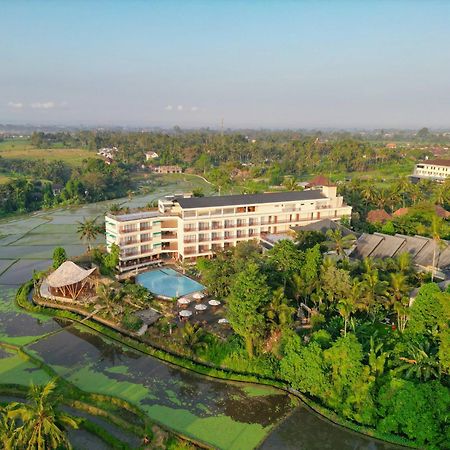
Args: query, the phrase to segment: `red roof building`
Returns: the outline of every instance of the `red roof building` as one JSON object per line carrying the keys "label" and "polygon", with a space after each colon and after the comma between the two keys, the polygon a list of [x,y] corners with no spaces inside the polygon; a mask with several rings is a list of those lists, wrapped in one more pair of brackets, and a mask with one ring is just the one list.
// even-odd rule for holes
{"label": "red roof building", "polygon": [[378,223],[385,223],[385,222],[390,220],[391,218],[390,214],[389,214],[383,209],[379,209],[375,210],[372,210],[368,212],[367,219],[368,222],[373,224]]}

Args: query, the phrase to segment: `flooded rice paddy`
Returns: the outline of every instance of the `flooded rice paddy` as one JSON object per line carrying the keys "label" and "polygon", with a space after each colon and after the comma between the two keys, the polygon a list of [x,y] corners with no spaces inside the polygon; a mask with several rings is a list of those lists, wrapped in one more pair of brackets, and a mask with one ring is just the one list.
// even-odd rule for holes
{"label": "flooded rice paddy", "polygon": [[[31,353],[49,365],[61,376],[85,391],[96,392],[125,399],[139,407],[155,420],[178,431],[209,443],[220,448],[247,449],[255,447],[265,436],[272,426],[287,415],[292,409],[292,399],[284,393],[275,389],[242,384],[235,384],[207,378],[188,371],[184,371],[111,341],[83,326],[74,325],[26,347]],[[227,431],[219,434],[217,429]]]}
{"label": "flooded rice paddy", "polygon": [[[154,420],[182,433],[222,449],[251,449],[262,443],[261,449],[279,449],[394,450],[400,447],[382,443],[334,425],[324,420],[303,406],[297,406],[290,396],[280,391],[255,385],[224,382],[192,373],[167,364],[110,340],[83,326],[58,321],[43,315],[25,313],[14,305],[14,298],[17,288],[31,277],[34,271],[44,270],[50,265],[54,247],[61,244],[70,256],[79,255],[86,248],[76,234],[77,221],[98,216],[100,223],[109,204],[118,202],[131,207],[142,206],[155,199],[174,191],[190,190],[188,184],[177,181],[150,195],[71,208],[33,214],[14,219],[0,221],[0,342],[20,346],[45,362],[62,377],[84,390],[121,397],[141,408]],[[32,382],[40,384],[48,381],[49,375],[17,352],[0,348],[0,383],[14,383],[27,386]],[[100,439],[83,430],[77,430],[70,433],[75,448],[108,448]],[[104,243],[103,237],[99,237],[97,243]]]}

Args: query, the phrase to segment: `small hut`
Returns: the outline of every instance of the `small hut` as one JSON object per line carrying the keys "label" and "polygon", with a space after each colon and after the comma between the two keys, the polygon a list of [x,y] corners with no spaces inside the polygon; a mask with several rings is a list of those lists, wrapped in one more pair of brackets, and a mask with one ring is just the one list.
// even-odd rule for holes
{"label": "small hut", "polygon": [[49,291],[52,295],[61,297],[70,298],[75,301],[83,291],[87,291],[93,289],[95,285],[92,278],[93,273],[96,271],[96,268],[86,270],[80,267],[71,261],[66,261],[47,277],[47,282]]}

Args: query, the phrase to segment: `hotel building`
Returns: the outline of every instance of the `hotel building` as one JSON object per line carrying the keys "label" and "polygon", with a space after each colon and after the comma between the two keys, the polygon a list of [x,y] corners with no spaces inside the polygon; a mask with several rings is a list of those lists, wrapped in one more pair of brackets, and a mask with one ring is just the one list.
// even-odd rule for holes
{"label": "hotel building", "polygon": [[442,159],[438,159],[434,160],[427,160],[423,162],[416,164],[413,174],[411,177],[412,181],[418,181],[421,179],[429,179],[434,181],[443,182],[446,178],[450,177],[450,160]]}
{"label": "hotel building", "polygon": [[325,218],[336,220],[351,215],[351,207],[344,204],[342,197],[336,195],[336,186],[324,186],[320,189],[247,195],[212,196],[212,197],[169,196],[159,200],[157,210],[123,214],[107,214],[105,218],[107,246],[109,250],[112,244],[117,244],[121,249],[119,267],[121,272],[142,268],[156,262],[168,259],[192,261],[201,256],[210,257],[218,250],[234,246],[239,242],[254,239],[258,241],[266,234],[286,233],[291,227],[315,222]]}

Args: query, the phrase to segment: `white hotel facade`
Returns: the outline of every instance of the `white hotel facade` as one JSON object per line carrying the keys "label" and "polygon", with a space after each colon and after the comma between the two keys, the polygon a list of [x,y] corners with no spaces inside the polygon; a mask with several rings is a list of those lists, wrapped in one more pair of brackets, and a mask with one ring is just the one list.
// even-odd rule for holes
{"label": "white hotel facade", "polygon": [[238,195],[203,197],[171,196],[159,200],[157,210],[123,214],[107,214],[105,218],[107,246],[109,250],[112,244],[117,244],[120,248],[120,257],[119,268],[121,272],[142,268],[166,259],[193,261],[200,256],[210,257],[218,250],[234,246],[239,242],[255,239],[259,242],[260,238],[266,234],[286,233],[292,226],[305,225],[326,218],[337,220],[351,215],[351,207],[344,204],[342,196],[337,196],[335,186],[324,186],[320,189],[248,195]]}
{"label": "white hotel facade", "polygon": [[436,159],[434,160],[427,160],[416,164],[413,174],[410,178],[414,181],[418,181],[422,179],[427,179],[439,182],[443,182],[450,177],[450,159]]}

